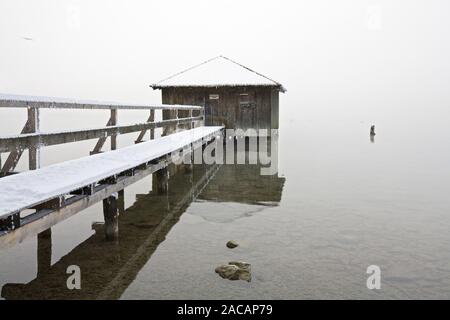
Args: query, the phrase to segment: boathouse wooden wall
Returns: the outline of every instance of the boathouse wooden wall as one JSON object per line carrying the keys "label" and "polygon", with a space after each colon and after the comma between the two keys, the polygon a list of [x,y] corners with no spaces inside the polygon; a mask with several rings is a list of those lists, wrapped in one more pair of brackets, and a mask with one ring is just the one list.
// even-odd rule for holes
{"label": "boathouse wooden wall", "polygon": [[[205,125],[224,125],[228,128],[236,128],[246,129],[250,128],[261,129],[278,129],[279,90],[275,87],[263,86],[231,86],[218,88],[204,87],[174,87],[162,88],[162,104],[177,104],[200,105],[205,107]],[[163,118],[167,119],[175,116],[174,111],[164,111]],[[188,115],[180,111],[179,116],[183,117]],[[249,99],[249,104],[245,103],[244,99]],[[210,99],[218,96],[218,99]]]}

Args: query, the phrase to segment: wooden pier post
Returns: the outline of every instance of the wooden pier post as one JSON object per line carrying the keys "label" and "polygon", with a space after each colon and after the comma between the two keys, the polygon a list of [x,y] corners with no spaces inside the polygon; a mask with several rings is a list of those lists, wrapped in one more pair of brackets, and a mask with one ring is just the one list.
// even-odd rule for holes
{"label": "wooden pier post", "polygon": [[[187,128],[191,129],[194,128],[194,121],[191,120],[189,123],[189,127]],[[193,110],[189,110],[189,117],[192,118],[193,116]]]}
{"label": "wooden pier post", "polygon": [[[150,110],[150,113],[149,122],[154,122],[155,116],[155,110]],[[150,129],[150,140],[153,140],[155,135],[155,129]]]}
{"label": "wooden pier post", "polygon": [[119,214],[118,201],[118,195],[117,193],[110,196],[103,200],[103,206],[105,225],[105,236],[108,241],[114,241],[118,240],[118,218]]}
{"label": "wooden pier post", "polygon": [[[111,126],[116,126],[118,121],[118,110],[116,109],[111,109],[111,117],[110,115],[111,122]],[[116,150],[117,148],[117,135],[112,135],[111,138],[111,150]]]}
{"label": "wooden pier post", "polygon": [[[107,135],[104,136],[100,138],[99,138],[94,148],[90,153],[90,155],[101,153],[103,151],[101,151],[108,137]],[[118,119],[118,110],[117,108],[115,109],[110,109],[110,117],[106,125],[106,127],[115,126],[117,125]],[[116,150],[117,148],[117,135],[115,134],[111,134],[111,150]]]}
{"label": "wooden pier post", "polygon": [[35,146],[31,146],[29,149],[29,170],[35,170],[39,168],[40,168],[40,148]]}
{"label": "wooden pier post", "polygon": [[51,266],[52,250],[52,235],[51,228],[50,228],[42,232],[37,235],[37,276],[44,274],[49,270]]}
{"label": "wooden pier post", "polygon": [[[28,110],[28,122],[27,120],[28,128],[28,132],[31,133],[39,132],[40,128],[40,120],[39,109],[34,107],[30,107],[26,110]],[[37,145],[30,146],[28,151],[29,153],[29,170],[34,170],[40,168],[40,147]]]}
{"label": "wooden pier post", "polygon": [[[27,121],[20,134],[33,133],[39,132],[39,125],[40,121],[39,114],[39,109],[36,107],[27,107]],[[15,150],[10,153],[3,166],[3,168],[0,164],[0,174],[6,175],[15,169],[24,151],[23,149],[18,149],[20,150]],[[40,149],[39,145],[30,145],[29,148],[29,169],[34,170],[40,167]]]}

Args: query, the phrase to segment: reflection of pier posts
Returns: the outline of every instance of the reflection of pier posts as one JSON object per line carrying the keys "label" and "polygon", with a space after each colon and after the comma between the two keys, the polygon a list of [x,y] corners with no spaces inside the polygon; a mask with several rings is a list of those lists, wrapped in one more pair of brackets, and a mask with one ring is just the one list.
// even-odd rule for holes
{"label": "reflection of pier posts", "polygon": [[118,209],[119,215],[122,214],[124,214],[125,210],[125,202],[124,193],[124,189],[123,189],[118,192],[118,200],[117,198],[118,204]]}
{"label": "reflection of pier posts", "polygon": [[[152,193],[137,197],[136,202],[129,207],[124,215],[119,216],[120,237],[118,242],[104,240],[104,235],[100,232],[95,232],[87,239],[80,243],[55,262],[48,271],[39,275],[33,280],[25,284],[9,283],[4,285],[2,289],[2,298],[10,299],[118,299],[149,260],[170,231],[175,226],[186,209],[211,180],[217,169],[210,170],[205,167],[199,168],[195,167],[196,175],[193,182],[181,173],[175,176],[170,176],[169,184],[170,198],[165,195],[159,196]],[[66,271],[69,265],[76,265],[80,267],[82,273],[81,290],[67,290],[66,281],[69,276]],[[100,231],[100,224],[95,224],[95,230]],[[94,272],[99,269],[103,272]]]}
{"label": "reflection of pier posts", "polygon": [[184,171],[186,174],[190,174],[193,173],[193,163],[188,163],[190,164],[185,164],[184,167]]}
{"label": "reflection of pier posts", "polygon": [[187,173],[193,173],[193,168],[194,158],[193,160],[194,154],[194,149],[192,144],[190,145],[189,154],[185,155],[184,156],[184,172]]}
{"label": "reflection of pier posts", "polygon": [[51,266],[52,248],[52,237],[51,228],[50,228],[42,232],[37,235],[37,276],[44,274],[49,270]]}
{"label": "reflection of pier posts", "polygon": [[157,194],[166,194],[168,191],[168,185],[169,175],[168,168],[166,167],[157,171],[155,177],[156,175],[156,188]]}
{"label": "reflection of pier posts", "polygon": [[105,225],[105,231],[106,239],[110,241],[117,240],[118,238],[118,217],[119,213],[118,200],[118,194],[114,194],[103,200],[103,206]]}

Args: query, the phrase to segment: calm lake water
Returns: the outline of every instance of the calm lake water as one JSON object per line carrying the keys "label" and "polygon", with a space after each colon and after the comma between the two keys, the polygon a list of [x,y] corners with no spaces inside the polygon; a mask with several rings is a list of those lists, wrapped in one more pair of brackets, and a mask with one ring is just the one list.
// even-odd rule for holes
{"label": "calm lake water", "polygon": [[[351,108],[326,105],[312,112],[298,100],[281,101],[281,123],[279,153],[280,168],[277,177],[260,177],[258,167],[249,165],[212,167],[196,166],[193,176],[180,170],[171,177],[168,196],[152,193],[152,177],[145,178],[125,190],[125,212],[119,219],[119,243],[105,242],[102,225],[92,223],[103,221],[102,205],[97,204],[52,228],[51,255],[52,267],[38,270],[37,237],[33,236],[14,246],[0,250],[0,284],[2,298],[209,299],[297,299],[332,298],[343,299],[450,298],[450,147],[449,113],[447,107],[416,103],[412,108],[392,106]],[[90,141],[70,145],[45,148],[43,152],[44,165],[87,154],[96,141]],[[214,271],[215,267],[232,260],[243,260],[252,264],[252,282],[231,281],[220,278]],[[82,273],[82,288],[79,292],[66,290],[66,267],[73,264],[80,265]],[[366,286],[368,265],[378,265],[381,269],[381,290],[368,290]],[[78,121],[84,126],[103,124],[107,119],[107,113],[92,114],[96,116],[57,123],[69,127]],[[47,128],[58,129],[54,121],[59,115],[43,114],[43,121]],[[374,123],[378,134],[372,143],[369,137],[369,127]],[[18,112],[16,122],[8,128],[10,134],[23,123]],[[236,240],[240,246],[232,250],[226,248],[225,243],[231,239]],[[10,116],[2,111],[0,123],[5,129]],[[122,145],[131,143],[133,137],[129,136],[120,140]],[[48,252],[49,242],[43,241],[39,249]]]}

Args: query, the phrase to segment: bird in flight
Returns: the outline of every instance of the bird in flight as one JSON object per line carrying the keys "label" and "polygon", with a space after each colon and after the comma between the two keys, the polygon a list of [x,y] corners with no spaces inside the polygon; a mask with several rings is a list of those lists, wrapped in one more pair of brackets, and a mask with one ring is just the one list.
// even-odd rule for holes
{"label": "bird in flight", "polygon": [[24,40],[31,41],[33,40],[33,38],[27,37],[22,37]]}

